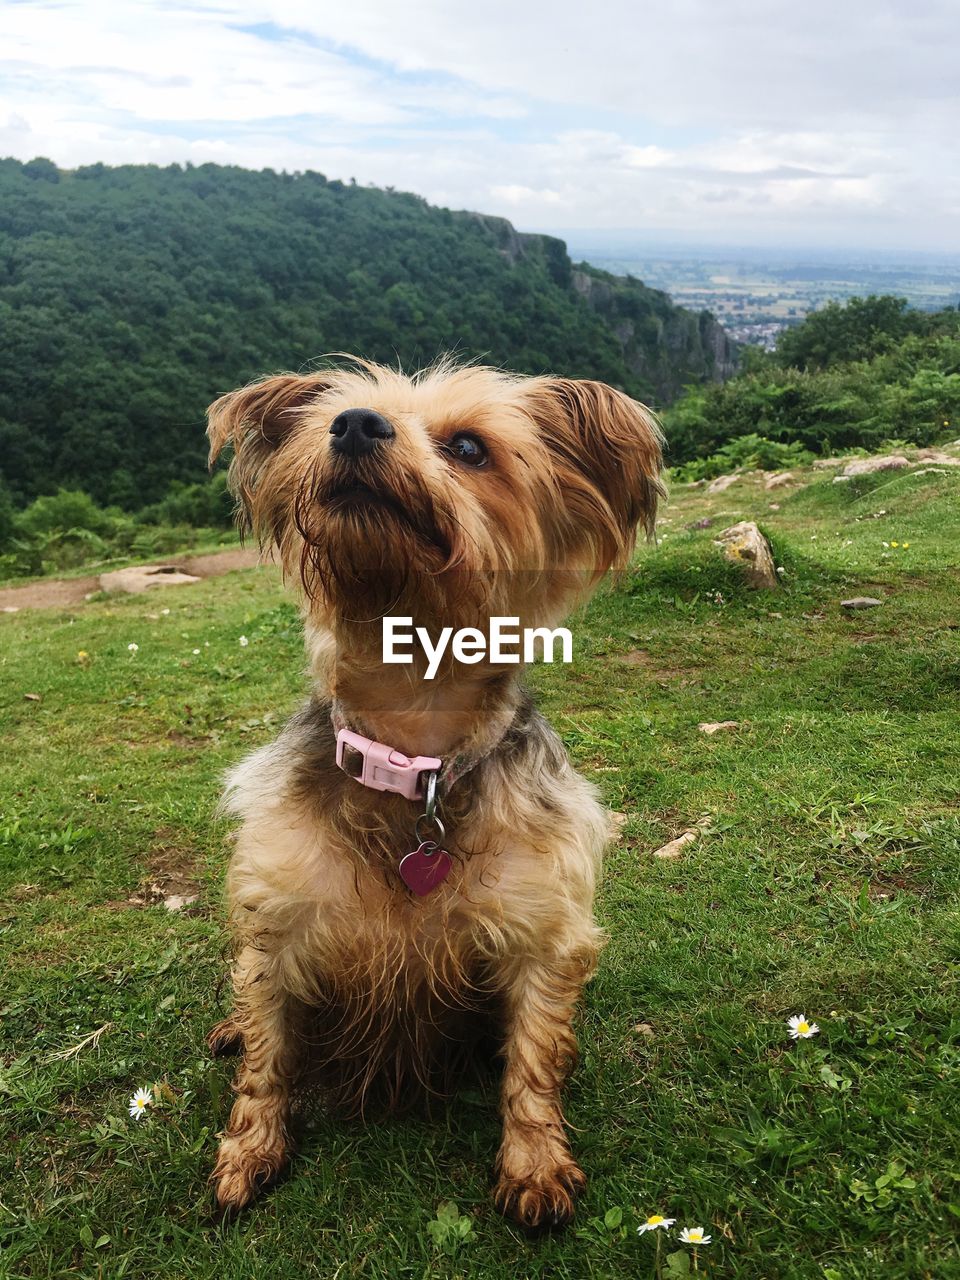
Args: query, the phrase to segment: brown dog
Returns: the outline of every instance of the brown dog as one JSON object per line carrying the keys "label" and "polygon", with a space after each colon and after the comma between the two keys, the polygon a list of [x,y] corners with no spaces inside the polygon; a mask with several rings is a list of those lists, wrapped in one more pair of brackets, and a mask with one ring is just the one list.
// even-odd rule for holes
{"label": "brown dog", "polygon": [[208,412],[212,459],[232,443],[231,482],[249,524],[278,554],[303,601],[314,694],[276,740],[242,762],[229,777],[224,807],[243,820],[227,881],[235,943],[234,1012],[209,1037],[215,1051],[242,1050],[234,1105],[213,1176],[218,1203],[227,1212],[241,1208],[287,1164],[292,1092],[314,1076],[336,1100],[356,1111],[443,1087],[451,1063],[482,1026],[495,1026],[504,1063],[496,1204],[527,1227],[565,1222],[584,1181],[565,1134],[559,1093],[577,1050],[571,1021],[580,990],[593,971],[602,937],[592,918],[595,881],[609,823],[592,787],[573,770],[560,741],[520,689],[518,665],[445,658],[432,680],[414,651],[412,666],[382,662],[382,617],[406,616],[434,637],[442,627],[486,629],[491,616],[518,619],[523,627],[554,626],[610,569],[627,561],[639,523],[651,531],[660,494],[661,440],[653,418],[640,404],[598,382],[513,377],[488,368],[440,365],[413,378],[357,360],[351,369],[272,377],[220,398]]}

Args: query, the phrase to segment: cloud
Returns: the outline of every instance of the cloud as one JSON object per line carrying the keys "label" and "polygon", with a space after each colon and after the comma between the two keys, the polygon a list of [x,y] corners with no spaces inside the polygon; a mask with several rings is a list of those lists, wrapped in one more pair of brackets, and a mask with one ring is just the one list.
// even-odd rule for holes
{"label": "cloud", "polygon": [[439,203],[503,213],[529,229],[671,229],[679,240],[687,236],[915,247],[953,246],[960,195],[956,133],[960,93],[954,66],[960,15],[954,0],[790,2],[683,0],[658,7],[608,0],[590,6],[559,0],[548,14],[532,0],[489,0],[485,6],[452,5],[446,0],[351,0],[347,5],[315,0],[204,0],[202,7],[151,0],[30,0],[5,6],[0,76],[0,151],[24,158],[43,153],[63,164],[191,160],[319,171],[417,191]]}

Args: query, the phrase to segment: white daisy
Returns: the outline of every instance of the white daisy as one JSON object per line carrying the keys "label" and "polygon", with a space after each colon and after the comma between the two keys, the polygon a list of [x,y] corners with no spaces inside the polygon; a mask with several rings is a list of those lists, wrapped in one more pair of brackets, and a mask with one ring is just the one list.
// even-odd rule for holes
{"label": "white daisy", "polygon": [[144,1115],[148,1106],[152,1105],[152,1095],[150,1089],[138,1088],[129,1101],[129,1113],[131,1117],[140,1118]]}
{"label": "white daisy", "polygon": [[712,1237],[705,1234],[702,1227],[696,1226],[682,1229],[678,1237],[681,1242],[697,1246],[702,1245],[707,1245],[711,1243]]}
{"label": "white daisy", "polygon": [[809,1022],[804,1014],[791,1016],[787,1021],[790,1037],[796,1040],[810,1038],[819,1033],[820,1029],[816,1023]]}
{"label": "white daisy", "polygon": [[244,635],[239,636],[239,645],[242,647],[246,647],[249,643],[249,639]]}
{"label": "white daisy", "polygon": [[131,653],[135,653],[139,650],[139,645],[135,643],[130,643],[127,647]]}
{"label": "white daisy", "polygon": [[666,1230],[674,1224],[676,1220],[675,1218],[667,1218],[658,1214],[653,1214],[648,1217],[646,1221],[637,1228],[638,1234],[643,1234],[647,1232],[662,1229]]}

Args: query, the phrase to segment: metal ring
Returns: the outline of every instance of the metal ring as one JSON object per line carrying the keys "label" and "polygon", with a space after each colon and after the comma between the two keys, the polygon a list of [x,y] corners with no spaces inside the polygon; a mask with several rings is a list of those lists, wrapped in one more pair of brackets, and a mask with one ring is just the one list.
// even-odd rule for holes
{"label": "metal ring", "polygon": [[425,816],[432,823],[435,819],[437,796],[438,770],[432,770],[426,773],[424,789],[425,801]]}
{"label": "metal ring", "polygon": [[421,824],[425,822],[429,822],[435,830],[441,843],[445,838],[446,833],[444,825],[439,817],[435,814],[431,817],[428,813],[424,813],[417,818],[415,826],[415,832],[417,839],[424,843],[435,843],[430,838],[421,831]]}

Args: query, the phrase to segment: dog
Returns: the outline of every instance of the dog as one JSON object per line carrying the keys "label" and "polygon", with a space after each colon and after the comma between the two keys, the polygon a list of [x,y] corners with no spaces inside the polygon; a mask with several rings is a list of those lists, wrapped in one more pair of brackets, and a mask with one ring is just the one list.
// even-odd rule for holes
{"label": "dog", "polygon": [[566,1135],[559,1090],[575,1059],[574,1009],[604,939],[593,918],[595,884],[610,825],[593,786],[575,772],[559,739],[522,690],[520,665],[458,661],[449,651],[432,681],[422,667],[382,662],[381,619],[404,614],[432,635],[444,626],[483,628],[491,617],[509,617],[531,627],[554,625],[588,597],[606,572],[626,565],[640,527],[652,534],[661,487],[662,441],[655,417],[638,402],[600,382],[515,374],[445,361],[413,376],[353,357],[346,367],[268,377],[217,399],[208,412],[211,465],[228,443],[234,450],[228,479],[243,523],[271,548],[301,598],[313,693],[272,744],[257,750],[229,774],[222,807],[241,821],[226,883],[234,951],[232,1013],[208,1037],[212,1051],[243,1054],[212,1180],[220,1211],[233,1215],[279,1175],[289,1161],[291,1106],[308,1081],[349,1112],[364,1114],[444,1092],[481,1033],[493,1033],[502,1061],[502,1140],[495,1166],[495,1203],[528,1229],[565,1224],[585,1183]]}

